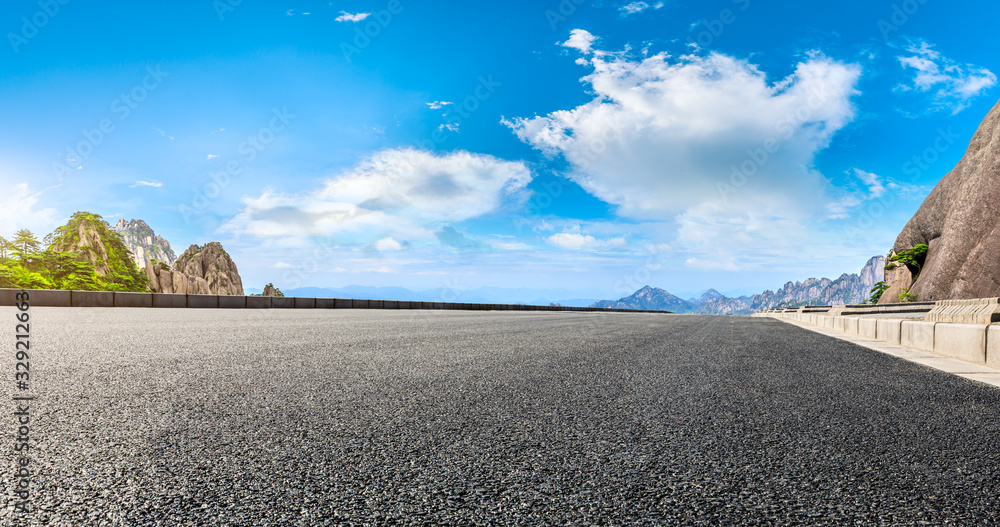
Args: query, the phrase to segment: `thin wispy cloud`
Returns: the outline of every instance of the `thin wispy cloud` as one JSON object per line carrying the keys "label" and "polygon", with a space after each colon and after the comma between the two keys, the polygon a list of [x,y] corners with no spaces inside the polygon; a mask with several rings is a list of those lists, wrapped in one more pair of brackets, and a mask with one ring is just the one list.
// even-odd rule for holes
{"label": "thin wispy cloud", "polygon": [[158,188],[163,186],[163,183],[156,181],[147,181],[141,180],[136,182],[132,185],[130,185],[130,188],[145,187],[149,187]]}
{"label": "thin wispy cloud", "polygon": [[345,11],[341,11],[341,16],[337,17],[334,21],[341,22],[360,22],[364,20],[370,16],[370,13],[363,12],[355,13],[350,13]]}
{"label": "thin wispy cloud", "polygon": [[650,9],[658,10],[665,6],[664,2],[659,2],[652,4],[642,1],[637,1],[619,7],[619,11],[626,16],[640,13]]}
{"label": "thin wispy cloud", "polygon": [[984,94],[997,84],[997,76],[988,69],[970,64],[961,64],[942,55],[933,44],[923,40],[912,40],[906,48],[907,54],[897,57],[903,69],[911,75],[910,83],[900,85],[898,89],[905,92],[910,91],[929,94],[932,96],[934,108],[951,110],[955,114],[968,107],[972,99]]}
{"label": "thin wispy cloud", "polygon": [[434,110],[441,109],[448,105],[452,105],[454,102],[444,101],[433,101],[435,102],[426,103],[429,107],[429,108]]}

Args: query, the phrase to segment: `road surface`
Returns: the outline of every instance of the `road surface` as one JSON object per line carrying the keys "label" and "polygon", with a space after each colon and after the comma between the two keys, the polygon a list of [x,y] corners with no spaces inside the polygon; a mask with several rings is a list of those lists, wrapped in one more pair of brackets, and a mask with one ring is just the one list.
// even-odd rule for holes
{"label": "road surface", "polygon": [[[770,319],[629,314],[270,310],[266,311],[32,308],[32,500],[37,510],[29,517],[15,515],[8,491],[0,520],[62,525],[570,525],[982,524],[1000,517],[1000,391]],[[3,447],[1,483],[9,490],[15,461],[12,448]],[[9,329],[0,329],[8,350],[13,348],[13,308],[2,308]],[[5,383],[12,387],[13,357],[7,353],[3,366]],[[0,424],[9,439],[15,427],[10,411]]]}

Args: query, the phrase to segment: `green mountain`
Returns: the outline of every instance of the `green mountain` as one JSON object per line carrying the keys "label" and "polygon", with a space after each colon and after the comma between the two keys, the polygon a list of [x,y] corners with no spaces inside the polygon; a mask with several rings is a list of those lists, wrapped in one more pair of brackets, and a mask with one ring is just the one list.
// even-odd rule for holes
{"label": "green mountain", "polygon": [[31,233],[25,230],[18,231],[12,241],[0,239],[3,249],[0,253],[0,287],[9,288],[91,290],[149,292],[148,279],[134,264],[131,253],[120,236],[99,215],[82,212],[76,212],[66,225],[58,228],[44,238],[45,250],[39,250],[40,245]]}

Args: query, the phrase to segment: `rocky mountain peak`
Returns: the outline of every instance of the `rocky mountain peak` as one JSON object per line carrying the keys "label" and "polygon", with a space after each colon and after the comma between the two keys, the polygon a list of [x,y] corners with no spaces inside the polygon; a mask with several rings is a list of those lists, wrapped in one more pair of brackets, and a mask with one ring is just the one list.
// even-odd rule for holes
{"label": "rocky mountain peak", "polygon": [[168,267],[174,264],[176,256],[169,242],[160,236],[156,235],[152,228],[141,219],[134,219],[127,221],[121,219],[111,228],[120,235],[128,248],[132,252],[134,261],[137,267],[143,269],[154,260],[165,263]]}
{"label": "rocky mountain peak", "polygon": [[242,281],[235,264],[219,242],[211,242],[203,246],[191,245],[174,263],[172,267],[161,262],[152,262],[146,265],[146,272],[156,292],[167,293],[231,295],[243,296],[244,292]]}

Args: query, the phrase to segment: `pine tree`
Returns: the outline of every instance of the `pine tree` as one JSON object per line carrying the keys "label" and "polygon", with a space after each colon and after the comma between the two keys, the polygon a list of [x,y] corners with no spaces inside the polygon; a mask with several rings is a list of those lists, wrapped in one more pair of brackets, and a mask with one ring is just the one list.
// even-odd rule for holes
{"label": "pine tree", "polygon": [[39,243],[36,237],[28,229],[20,229],[15,234],[13,244],[20,250],[22,257],[37,251],[39,247]]}

